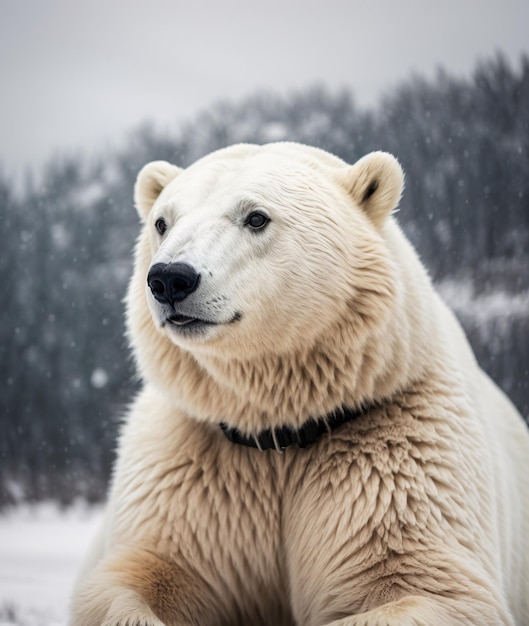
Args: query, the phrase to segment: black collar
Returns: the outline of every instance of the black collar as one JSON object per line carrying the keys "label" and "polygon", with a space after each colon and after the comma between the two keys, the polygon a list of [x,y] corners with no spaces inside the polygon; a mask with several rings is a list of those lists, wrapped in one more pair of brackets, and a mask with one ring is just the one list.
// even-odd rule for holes
{"label": "black collar", "polygon": [[236,427],[230,427],[225,423],[220,424],[223,433],[229,440],[235,443],[256,448],[262,451],[273,448],[280,451],[295,443],[301,448],[316,441],[324,432],[330,432],[345,423],[351,421],[364,414],[367,408],[355,410],[343,407],[317,419],[310,419],[297,429],[287,426],[266,429],[254,435],[244,435]]}

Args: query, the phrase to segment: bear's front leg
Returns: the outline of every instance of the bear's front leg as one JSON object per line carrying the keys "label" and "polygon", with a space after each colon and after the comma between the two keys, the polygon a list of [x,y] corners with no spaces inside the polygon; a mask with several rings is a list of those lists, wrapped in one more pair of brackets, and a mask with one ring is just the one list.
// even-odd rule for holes
{"label": "bear's front leg", "polygon": [[417,596],[408,596],[366,612],[336,620],[329,623],[324,626],[447,626],[451,624],[459,624],[464,622],[454,621],[438,603],[433,600]]}
{"label": "bear's front leg", "polygon": [[143,598],[137,592],[118,587],[103,589],[93,586],[87,589],[77,598],[73,608],[72,626],[93,626],[97,625],[106,626],[167,626],[154,613]]}
{"label": "bear's front leg", "polygon": [[455,600],[437,599],[431,597],[411,596],[406,596],[400,599],[390,602],[366,612],[335,620],[324,626],[460,626],[464,624],[471,626],[476,625],[487,626],[513,625],[511,618],[505,614],[490,607],[489,611],[481,602],[475,603]]}
{"label": "bear's front leg", "polygon": [[106,556],[93,570],[75,592],[72,604],[71,626],[170,626],[197,625],[211,622],[212,608],[206,583],[188,567],[183,567],[147,549],[141,548],[121,548]]}

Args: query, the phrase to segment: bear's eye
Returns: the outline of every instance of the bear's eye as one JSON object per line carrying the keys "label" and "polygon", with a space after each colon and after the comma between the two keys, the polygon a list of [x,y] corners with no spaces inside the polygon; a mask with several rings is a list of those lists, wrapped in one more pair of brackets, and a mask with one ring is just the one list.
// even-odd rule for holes
{"label": "bear's eye", "polygon": [[254,211],[248,215],[245,222],[245,226],[247,226],[254,230],[261,230],[267,225],[270,220],[270,218],[264,214],[258,211]]}
{"label": "bear's eye", "polygon": [[155,223],[155,227],[159,235],[163,235],[166,231],[167,229],[167,225],[164,219],[163,218],[159,218]]}

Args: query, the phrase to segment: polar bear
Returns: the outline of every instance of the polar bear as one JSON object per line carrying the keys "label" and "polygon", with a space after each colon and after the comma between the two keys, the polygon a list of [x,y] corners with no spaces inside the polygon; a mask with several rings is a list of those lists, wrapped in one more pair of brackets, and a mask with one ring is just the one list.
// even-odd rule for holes
{"label": "polar bear", "polygon": [[529,434],[519,414],[477,364],[458,322],[438,297],[418,257],[391,215],[403,193],[403,171],[394,156],[377,151],[350,165],[322,150],[292,143],[238,145],[214,152],[184,170],[165,162],[151,162],[140,171],[134,197],[143,224],[127,299],[128,332],[144,387],[131,408],[121,435],[105,523],[83,570],[72,600],[73,626],[159,626],[227,624],[329,626],[377,625],[528,624],[529,614]]}

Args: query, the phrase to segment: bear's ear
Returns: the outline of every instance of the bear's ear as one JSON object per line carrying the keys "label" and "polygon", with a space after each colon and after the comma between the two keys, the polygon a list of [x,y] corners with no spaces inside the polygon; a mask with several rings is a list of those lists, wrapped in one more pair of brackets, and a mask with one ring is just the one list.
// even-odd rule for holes
{"label": "bear's ear", "polygon": [[396,158],[391,154],[384,152],[372,152],[362,158],[349,168],[345,181],[348,189],[355,202],[367,215],[377,227],[381,227],[390,212],[398,205],[404,187],[404,173]]}
{"label": "bear's ear", "polygon": [[134,188],[134,201],[141,219],[145,220],[151,209],[154,203],[162,191],[182,170],[176,166],[164,161],[154,161],[145,165],[138,174]]}

